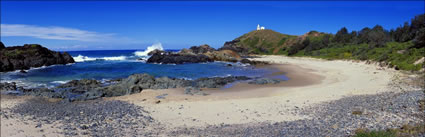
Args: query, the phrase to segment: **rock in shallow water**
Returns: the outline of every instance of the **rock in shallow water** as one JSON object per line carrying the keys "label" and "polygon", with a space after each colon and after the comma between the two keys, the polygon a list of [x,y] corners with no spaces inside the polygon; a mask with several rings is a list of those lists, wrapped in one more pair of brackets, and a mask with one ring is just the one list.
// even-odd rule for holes
{"label": "rock in shallow water", "polygon": [[85,79],[79,80],[73,80],[64,84],[63,84],[51,89],[45,88],[32,88],[26,89],[22,87],[17,87],[15,83],[0,83],[2,87],[0,89],[2,93],[6,91],[12,90],[17,91],[22,91],[23,95],[41,96],[45,97],[54,98],[63,98],[69,101],[77,101],[90,100],[102,97],[108,97],[119,96],[137,93],[141,92],[144,89],[158,89],[179,88],[183,88],[187,87],[186,92],[188,94],[207,95],[199,91],[196,89],[203,88],[219,88],[229,83],[242,80],[247,80],[251,78],[243,76],[216,77],[210,78],[202,78],[195,80],[189,80],[165,77],[155,78],[154,76],[147,74],[134,74],[126,78],[113,83],[102,83],[96,80]]}
{"label": "rock in shallow water", "polygon": [[247,83],[252,84],[258,84],[262,85],[267,84],[276,84],[281,82],[281,80],[268,78],[258,78],[260,79],[256,79]]}
{"label": "rock in shallow water", "polygon": [[170,64],[174,64],[193,63],[212,62],[213,60],[208,57],[208,56],[200,54],[180,54],[168,52],[165,53],[159,52],[154,54],[147,60],[147,63],[155,63]]}

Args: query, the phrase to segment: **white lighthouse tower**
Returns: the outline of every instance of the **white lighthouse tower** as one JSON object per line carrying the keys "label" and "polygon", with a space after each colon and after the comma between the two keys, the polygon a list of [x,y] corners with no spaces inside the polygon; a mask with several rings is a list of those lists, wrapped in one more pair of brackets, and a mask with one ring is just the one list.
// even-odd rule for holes
{"label": "white lighthouse tower", "polygon": [[257,26],[257,30],[264,30],[266,28],[263,26],[260,27],[259,23]]}

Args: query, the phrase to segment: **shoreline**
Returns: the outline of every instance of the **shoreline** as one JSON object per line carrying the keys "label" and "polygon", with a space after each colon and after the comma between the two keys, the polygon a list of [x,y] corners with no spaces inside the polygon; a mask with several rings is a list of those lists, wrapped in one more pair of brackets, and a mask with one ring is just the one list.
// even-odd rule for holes
{"label": "shoreline", "polygon": [[[269,67],[280,71],[270,76],[285,74],[290,80],[279,83],[280,84],[254,85],[244,83],[239,83],[229,88],[223,89],[203,89],[202,91],[211,94],[206,96],[198,95],[186,95],[183,88],[155,90],[151,89],[144,90],[140,93],[122,96],[101,98],[100,102],[112,102],[116,101],[125,102],[142,108],[160,125],[159,129],[152,130],[155,134],[167,136],[175,131],[179,134],[186,135],[184,134],[201,131],[186,131],[192,128],[197,129],[216,131],[211,126],[220,129],[228,126],[235,127],[236,132],[239,126],[246,127],[252,126],[257,127],[265,124],[282,123],[290,123],[315,119],[315,115],[307,114],[312,109],[317,108],[314,106],[323,106],[326,111],[330,107],[327,103],[338,102],[350,103],[344,100],[351,98],[365,98],[362,96],[375,96],[392,92],[396,94],[403,93],[404,88],[408,91],[416,91],[411,88],[406,87],[399,87],[395,88],[394,77],[404,74],[398,71],[383,69],[375,65],[348,61],[331,61],[307,58],[296,58],[281,56],[262,56],[253,60],[269,61],[274,64],[260,67]],[[26,125],[17,119],[9,119],[2,123],[2,135],[13,135],[17,136],[30,135],[34,132],[41,133],[34,130],[30,130],[24,133],[17,130],[11,130],[22,125]],[[18,104],[21,104],[36,97],[9,97],[2,95],[1,106],[2,110],[9,109]],[[60,129],[48,126],[43,127],[44,134],[51,135],[60,135],[66,129]],[[31,122],[26,128],[36,127],[36,123]],[[157,98],[157,96],[167,94],[164,98]],[[5,125],[16,122],[15,126]],[[344,114],[352,110],[344,110]],[[203,132],[204,135],[212,132]]]}
{"label": "shoreline", "polygon": [[[387,87],[394,75],[399,75],[399,72],[391,70],[382,70],[375,66],[362,63],[358,63],[346,61],[331,61],[303,58],[292,58],[281,56],[263,56],[253,60],[266,61],[270,61],[274,64],[279,64],[269,66],[276,68],[286,73],[290,80],[274,85],[270,84],[266,85],[260,85],[238,84],[230,88],[222,90],[218,89],[208,90],[203,91],[211,94],[207,96],[179,96],[183,91],[179,89],[153,90],[146,90],[140,93],[128,96],[114,97],[109,99],[130,102],[140,106],[145,106],[148,110],[153,112],[152,116],[159,121],[167,124],[169,129],[183,126],[192,127],[203,127],[208,125],[227,124],[243,124],[268,121],[278,122],[287,121],[291,121],[308,118],[301,116],[291,114],[295,109],[326,102],[340,99],[346,97],[357,95],[369,95],[376,94],[388,91]],[[159,100],[154,97],[162,94],[170,94],[158,104],[154,103]],[[258,112],[267,114],[257,118]],[[146,101],[139,101],[142,97]],[[186,109],[178,109],[182,106]],[[246,111],[252,111],[248,115]],[[345,68],[346,70],[338,69]]]}

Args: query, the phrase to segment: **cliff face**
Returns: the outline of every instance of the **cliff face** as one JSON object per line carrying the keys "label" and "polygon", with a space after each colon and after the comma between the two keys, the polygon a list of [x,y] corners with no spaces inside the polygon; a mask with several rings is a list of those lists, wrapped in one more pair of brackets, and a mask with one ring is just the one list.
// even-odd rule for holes
{"label": "cliff face", "polygon": [[52,51],[40,45],[36,44],[25,44],[24,46],[4,47],[3,43],[0,42],[0,72],[12,71],[17,70],[25,70],[34,67],[48,66],[58,64],[66,64],[75,62],[71,55],[65,52],[63,53]]}

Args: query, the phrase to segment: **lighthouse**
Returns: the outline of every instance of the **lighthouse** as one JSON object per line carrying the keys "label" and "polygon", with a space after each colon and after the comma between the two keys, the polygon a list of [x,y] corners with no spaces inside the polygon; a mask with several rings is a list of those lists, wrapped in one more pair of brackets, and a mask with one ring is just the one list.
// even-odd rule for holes
{"label": "lighthouse", "polygon": [[257,30],[264,30],[266,28],[264,26],[260,26],[258,23],[257,28]]}

